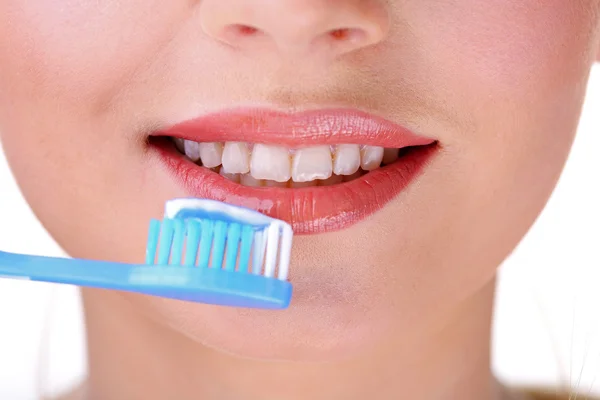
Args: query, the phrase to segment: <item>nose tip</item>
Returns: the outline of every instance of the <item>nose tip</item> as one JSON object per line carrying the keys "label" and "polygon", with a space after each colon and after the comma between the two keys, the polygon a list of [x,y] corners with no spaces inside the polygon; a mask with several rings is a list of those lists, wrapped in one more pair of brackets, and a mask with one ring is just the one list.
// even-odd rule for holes
{"label": "nose tip", "polygon": [[263,0],[205,0],[202,4],[201,23],[205,33],[217,40],[237,49],[255,50],[274,49],[281,53],[312,53],[334,58],[383,41],[388,31],[389,17],[380,0],[279,0],[275,1]]}

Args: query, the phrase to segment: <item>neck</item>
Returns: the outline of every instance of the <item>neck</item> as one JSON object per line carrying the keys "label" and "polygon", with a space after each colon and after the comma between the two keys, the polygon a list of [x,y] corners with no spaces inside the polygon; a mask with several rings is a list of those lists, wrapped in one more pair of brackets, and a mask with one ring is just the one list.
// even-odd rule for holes
{"label": "neck", "polygon": [[490,371],[489,346],[491,315],[495,283],[491,283],[451,312],[447,309],[440,311],[435,323],[413,333],[397,332],[394,339],[382,344],[378,350],[356,359],[333,363],[306,363],[266,362],[239,359],[207,348],[166,327],[162,326],[129,308],[128,304],[119,294],[85,290],[83,295],[87,321],[89,357],[88,399],[108,400],[131,398],[143,398],[149,400],[169,398],[215,400],[244,398],[250,400],[267,399],[363,399],[375,397],[381,399],[416,398],[426,400],[461,399],[498,400],[501,392]]}

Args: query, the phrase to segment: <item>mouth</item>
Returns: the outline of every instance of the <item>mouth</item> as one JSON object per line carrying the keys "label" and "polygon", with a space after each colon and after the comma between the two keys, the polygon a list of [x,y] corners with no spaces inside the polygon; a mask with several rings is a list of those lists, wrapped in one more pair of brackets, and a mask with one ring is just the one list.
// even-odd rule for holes
{"label": "mouth", "polygon": [[291,224],[296,234],[314,234],[344,229],[364,219],[398,196],[424,169],[439,147],[437,140],[417,135],[402,127],[389,121],[355,110],[322,110],[291,114],[261,109],[239,109],[205,116],[180,123],[150,135],[149,144],[183,188],[192,197],[207,198],[254,209],[272,217],[284,220]]}

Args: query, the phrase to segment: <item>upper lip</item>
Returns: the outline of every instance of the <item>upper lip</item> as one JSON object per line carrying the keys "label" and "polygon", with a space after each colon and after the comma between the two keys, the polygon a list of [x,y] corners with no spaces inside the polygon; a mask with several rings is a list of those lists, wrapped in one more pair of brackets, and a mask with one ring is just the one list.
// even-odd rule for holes
{"label": "upper lip", "polygon": [[395,148],[432,144],[435,139],[417,135],[406,128],[383,118],[354,109],[331,109],[313,110],[294,113],[259,108],[247,109],[240,108],[213,113],[175,124],[154,134],[156,136],[164,136],[175,137],[198,142],[232,141],[260,143],[275,143],[290,147],[302,147],[313,144],[335,144],[350,143]]}

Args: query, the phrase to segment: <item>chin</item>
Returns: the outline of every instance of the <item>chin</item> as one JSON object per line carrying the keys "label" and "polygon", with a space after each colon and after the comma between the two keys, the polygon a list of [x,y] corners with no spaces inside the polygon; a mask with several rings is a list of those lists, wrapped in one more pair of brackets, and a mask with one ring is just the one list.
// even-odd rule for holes
{"label": "chin", "polygon": [[355,279],[336,279],[335,273],[308,278],[296,277],[293,302],[288,309],[275,311],[233,308],[189,303],[129,294],[123,294],[127,301],[135,303],[135,308],[150,318],[208,348],[237,357],[273,361],[318,362],[330,362],[357,357],[373,348],[375,344],[380,342],[386,330],[386,321],[391,321],[391,315],[386,319],[381,297],[363,291]]}

